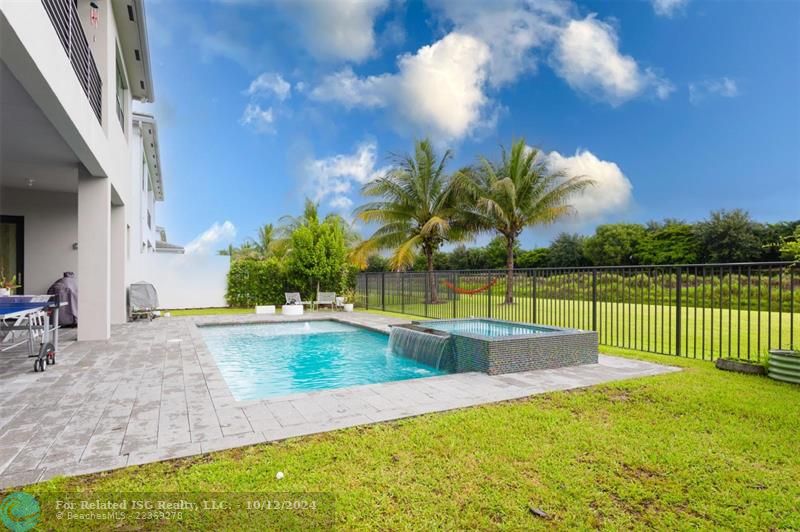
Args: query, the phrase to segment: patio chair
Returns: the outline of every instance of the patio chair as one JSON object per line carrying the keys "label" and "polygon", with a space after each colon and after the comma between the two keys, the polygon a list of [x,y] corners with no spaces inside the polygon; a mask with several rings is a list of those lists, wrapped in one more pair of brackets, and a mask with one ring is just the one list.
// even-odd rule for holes
{"label": "patio chair", "polygon": [[287,305],[292,304],[296,304],[306,306],[310,306],[313,304],[309,301],[303,301],[299,292],[285,292],[285,300]]}
{"label": "patio chair", "polygon": [[338,310],[343,310],[346,298],[341,296],[337,296],[336,298],[335,296],[334,308]]}
{"label": "patio chair", "polygon": [[317,298],[314,304],[317,309],[322,305],[328,305],[333,309],[336,302],[336,296],[335,292],[317,292]]}

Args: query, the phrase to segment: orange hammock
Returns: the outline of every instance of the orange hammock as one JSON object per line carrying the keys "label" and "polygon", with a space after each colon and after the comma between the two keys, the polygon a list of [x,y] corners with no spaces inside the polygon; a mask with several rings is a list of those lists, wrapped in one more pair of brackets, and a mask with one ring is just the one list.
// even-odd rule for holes
{"label": "orange hammock", "polygon": [[442,280],[443,284],[449,288],[456,293],[460,294],[469,295],[473,295],[487,290],[495,284],[500,278],[494,278],[490,283],[483,286],[479,288],[472,290],[465,289],[459,288],[452,283],[446,280]]}

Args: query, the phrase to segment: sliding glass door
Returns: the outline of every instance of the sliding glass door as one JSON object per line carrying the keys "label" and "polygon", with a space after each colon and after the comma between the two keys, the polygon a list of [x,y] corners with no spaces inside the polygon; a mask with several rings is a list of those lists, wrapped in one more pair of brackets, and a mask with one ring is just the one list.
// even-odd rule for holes
{"label": "sliding glass door", "polygon": [[11,292],[20,294],[24,293],[23,281],[24,247],[23,237],[24,233],[24,218],[20,216],[12,216],[0,215],[0,281],[4,280],[9,281],[14,277],[17,288]]}

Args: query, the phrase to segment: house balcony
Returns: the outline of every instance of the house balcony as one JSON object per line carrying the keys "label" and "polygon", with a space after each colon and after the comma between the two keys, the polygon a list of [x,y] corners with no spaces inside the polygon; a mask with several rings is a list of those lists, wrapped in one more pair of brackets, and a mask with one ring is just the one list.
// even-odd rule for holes
{"label": "house balcony", "polygon": [[102,124],[102,81],[85,32],[79,18],[77,0],[42,0],[43,5],[50,19],[81,86],[98,120]]}

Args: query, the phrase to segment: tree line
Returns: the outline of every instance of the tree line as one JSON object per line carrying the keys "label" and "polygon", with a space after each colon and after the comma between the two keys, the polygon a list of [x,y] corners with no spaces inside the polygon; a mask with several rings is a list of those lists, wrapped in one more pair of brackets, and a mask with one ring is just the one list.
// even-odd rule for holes
{"label": "tree line", "polygon": [[[693,223],[670,219],[642,224],[628,223],[606,224],[597,227],[593,235],[587,236],[561,232],[548,246],[525,250],[518,246],[514,247],[514,263],[519,268],[646,265],[745,262],[763,262],[794,260],[798,254],[795,249],[800,241],[800,220],[771,223],[761,223],[753,220],[744,210],[725,211],[713,211],[706,220]],[[496,237],[483,247],[460,244],[448,252],[439,251],[433,255],[434,270],[459,270],[502,269],[506,262],[505,241]],[[381,255],[373,255],[367,261],[366,272],[391,271],[389,259]],[[424,272],[426,263],[418,257],[411,269]]]}

